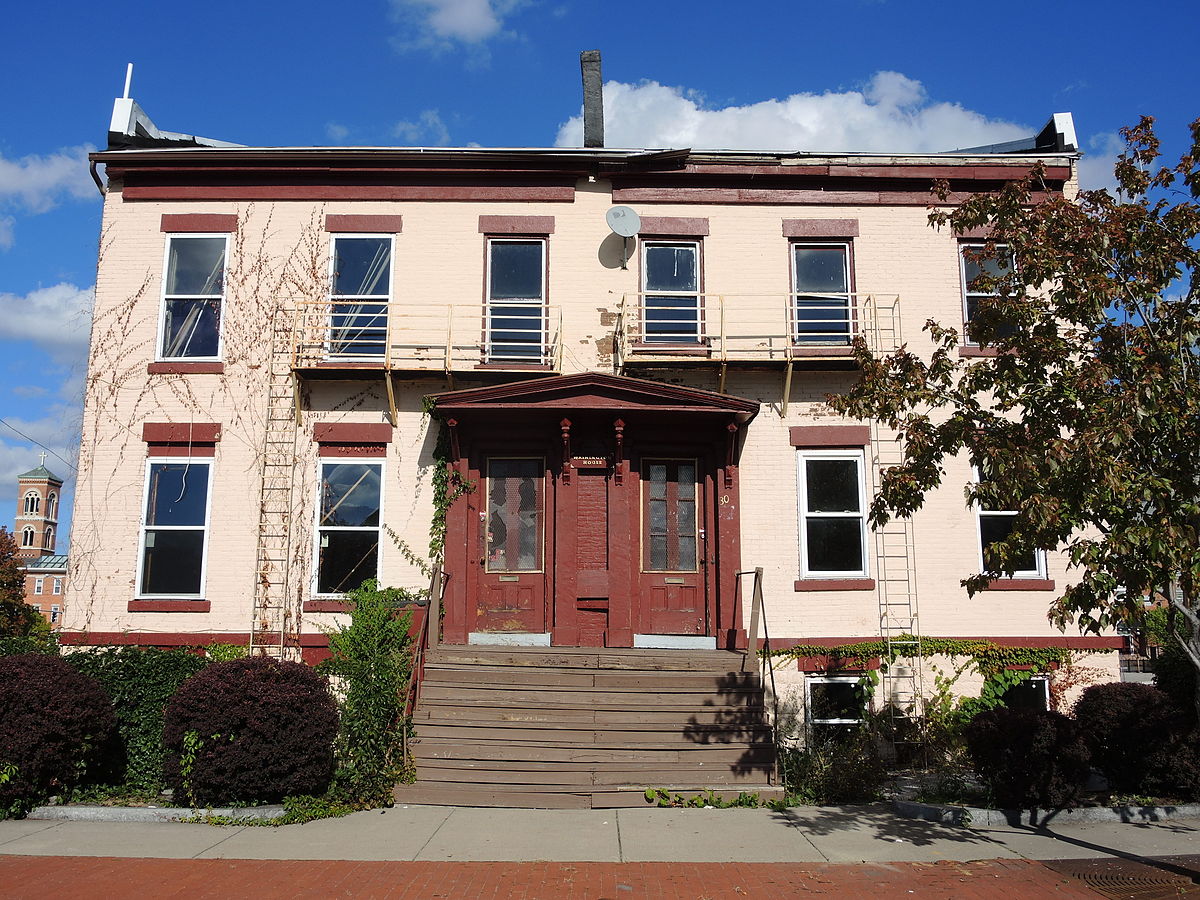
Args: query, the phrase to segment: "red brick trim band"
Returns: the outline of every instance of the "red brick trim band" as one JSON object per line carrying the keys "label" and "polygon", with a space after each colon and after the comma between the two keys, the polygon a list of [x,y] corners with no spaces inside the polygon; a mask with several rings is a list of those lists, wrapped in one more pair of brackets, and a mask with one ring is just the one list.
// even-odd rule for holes
{"label": "red brick trim band", "polygon": [[127,612],[182,613],[206,613],[211,611],[211,602],[206,600],[129,600],[127,608]]}
{"label": "red brick trim band", "polygon": [[845,578],[841,579],[803,579],[795,581],[793,589],[797,592],[838,591],[866,591],[875,589],[875,581],[871,578]]}
{"label": "red brick trim band", "polygon": [[351,604],[347,602],[330,600],[306,600],[303,604],[303,612],[326,612],[341,613],[350,612],[352,608]]}
{"label": "red brick trim band", "polygon": [[[131,201],[176,201],[209,200],[247,201],[256,200],[322,200],[451,201],[506,202],[512,201],[573,202],[576,196],[573,185],[516,186],[500,185],[354,185],[286,184],[182,185],[126,184],[121,191],[123,199]],[[921,193],[923,205],[928,203],[928,189]]]}
{"label": "red brick trim band", "polygon": [[386,444],[392,441],[393,427],[385,423],[316,423],[313,430],[313,440],[319,443],[358,444]]}
{"label": "red brick trim band", "polygon": [[223,374],[225,370],[224,362],[154,362],[147,365],[147,374]]}
{"label": "red brick trim band", "polygon": [[[939,639],[970,642],[989,642],[1001,647],[1046,648],[1064,648],[1074,650],[1108,650],[1125,648],[1125,638],[1118,636],[971,636],[935,635]],[[799,646],[835,647],[883,639],[878,635],[867,634],[855,636],[771,638],[771,649],[777,651]],[[759,638],[759,648],[763,649],[763,639]]]}
{"label": "red brick trim band", "polygon": [[1055,591],[1055,582],[1051,579],[1029,579],[1013,578],[1011,579],[997,579],[989,581],[986,589],[990,591]]}
{"label": "red brick trim band", "polygon": [[402,215],[342,215],[332,214],[325,217],[325,231],[339,233],[348,232],[397,234],[402,232]]}
{"label": "red brick trim band", "polygon": [[[249,632],[140,632],[124,631],[110,632],[92,631],[82,632],[60,631],[58,635],[59,642],[75,646],[120,645],[170,647],[206,646],[212,644],[229,644],[246,647],[250,642]],[[302,647],[327,647],[329,638],[323,633],[300,634],[298,641],[291,642],[293,646],[297,644]],[[197,601],[178,601],[185,603]]]}
{"label": "red brick trim band", "polygon": [[211,214],[192,213],[188,214],[162,214],[160,226],[162,232],[171,233],[223,233],[236,232],[238,225],[238,217],[234,214]]}
{"label": "red brick trim band", "polygon": [[811,426],[796,426],[789,429],[791,445],[798,448],[843,448],[862,447],[870,444],[870,427],[865,425],[815,425]]}
{"label": "red brick trim band", "polygon": [[819,237],[823,238],[834,237],[844,238],[859,237],[859,219],[782,219],[782,232],[784,237]]}
{"label": "red brick trim band", "polygon": [[142,439],[147,443],[170,444],[212,444],[221,440],[221,423],[143,423]]}
{"label": "red brick trim band", "polygon": [[480,215],[478,221],[478,231],[482,234],[553,234],[555,230],[555,216],[517,216],[495,215]]}
{"label": "red brick trim band", "polygon": [[709,217],[676,217],[642,216],[640,232],[642,235],[659,236],[708,236],[710,232]]}
{"label": "red brick trim band", "polygon": [[989,224],[968,229],[956,235],[959,239],[968,240],[985,240],[991,237],[992,233],[992,228]]}
{"label": "red brick trim band", "polygon": [[[879,670],[881,660],[876,656],[865,661],[865,666],[858,660],[842,660],[836,657],[826,655],[821,656],[797,657],[797,667],[799,671],[807,673],[827,673],[831,670],[841,673],[854,673]],[[846,663],[841,666],[837,663]]]}
{"label": "red brick trim band", "polygon": [[960,345],[958,348],[958,356],[961,358],[985,358],[998,356],[999,350],[994,347],[982,347],[975,345]]}
{"label": "red brick trim band", "polygon": [[147,457],[207,458],[215,457],[215,443],[184,444],[148,442],[147,447]]}

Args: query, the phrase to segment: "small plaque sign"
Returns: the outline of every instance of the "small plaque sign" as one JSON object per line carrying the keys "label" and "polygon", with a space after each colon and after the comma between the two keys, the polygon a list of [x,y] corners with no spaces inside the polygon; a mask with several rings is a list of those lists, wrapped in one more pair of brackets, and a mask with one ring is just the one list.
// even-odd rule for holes
{"label": "small plaque sign", "polygon": [[577,456],[572,459],[572,463],[575,468],[606,468],[610,465],[607,457],[597,456]]}

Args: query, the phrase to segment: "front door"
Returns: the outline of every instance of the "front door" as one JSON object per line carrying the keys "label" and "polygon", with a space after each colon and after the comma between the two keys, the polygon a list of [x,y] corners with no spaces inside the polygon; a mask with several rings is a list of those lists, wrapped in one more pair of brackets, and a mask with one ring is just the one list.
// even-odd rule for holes
{"label": "front door", "polygon": [[547,475],[545,461],[539,457],[489,457],[486,461],[479,515],[480,525],[479,544],[481,548],[477,603],[473,630],[479,632],[546,633],[546,498]]}
{"label": "front door", "polygon": [[707,556],[703,481],[696,458],[644,457],[640,469],[640,584],[641,631],[652,634],[703,635],[708,633],[706,568]]}

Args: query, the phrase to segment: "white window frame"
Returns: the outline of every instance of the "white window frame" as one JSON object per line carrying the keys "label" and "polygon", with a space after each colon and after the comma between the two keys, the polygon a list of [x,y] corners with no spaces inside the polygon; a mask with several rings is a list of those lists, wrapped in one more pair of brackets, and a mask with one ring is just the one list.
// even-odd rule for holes
{"label": "white window frame", "polygon": [[[383,533],[387,466],[385,457],[330,457],[319,457],[313,519],[313,549],[310,593],[312,597],[320,599],[342,599],[346,592],[319,592],[321,539],[324,530],[349,531],[375,531],[379,538],[376,543],[376,582],[383,586],[383,570],[382,537]],[[380,468],[379,502],[379,524],[373,527],[365,526],[321,526],[321,502],[320,493],[323,480],[323,469],[324,465],[374,465]],[[355,584],[351,590],[360,586]]]}
{"label": "white window frame", "polygon": [[41,496],[39,492],[35,490],[28,490],[23,496],[23,516],[36,516],[40,515],[41,509]]}
{"label": "white window frame", "polygon": [[[959,241],[957,250],[961,292],[961,308],[963,324],[963,344],[970,346],[978,346],[978,342],[970,336],[969,329],[970,322],[968,300],[972,299],[976,301],[996,298],[998,294],[985,292],[969,290],[966,274],[966,268],[967,260],[964,252],[968,249],[975,251],[982,251],[986,246],[987,241]],[[1011,251],[1007,244],[997,243],[997,256],[1007,254],[1009,258],[1009,267],[1011,271],[1014,267]]]}
{"label": "white window frame", "polygon": [[35,529],[31,526],[25,526],[22,530],[22,536],[21,547],[31,547],[35,546],[36,539],[35,534]]}
{"label": "white window frame", "polygon": [[[213,476],[214,466],[212,457],[155,457],[147,458],[145,467],[135,586],[135,599],[164,599],[201,600],[205,598],[207,574],[207,559],[210,547],[211,509],[214,487]],[[156,530],[203,531],[200,584],[198,592],[185,594],[151,593],[145,591],[142,584],[147,526],[148,505],[152,470],[155,464],[189,465],[202,465],[208,467],[207,490],[204,525],[202,529],[195,526],[149,526]]]}
{"label": "white window frame", "polygon": [[[855,336],[855,317],[851,243],[844,241],[791,240],[789,244],[789,263],[791,286],[791,341],[798,346],[842,346],[850,344]],[[844,277],[847,290],[844,294],[833,292],[812,293],[799,291],[797,285],[797,262],[796,251],[804,249],[829,249],[841,248]],[[845,311],[846,315],[844,341],[841,335],[824,341],[815,339],[806,340],[802,339],[799,301],[801,296],[845,298]]]}
{"label": "white window frame", "polygon": [[[223,339],[226,319],[229,264],[229,233],[193,233],[167,233],[162,265],[158,328],[155,349],[155,360],[166,362],[210,362],[223,360]],[[217,354],[213,356],[166,356],[164,350],[166,310],[167,299],[183,299],[212,300],[216,298],[219,302],[217,346]],[[172,241],[179,239],[197,239],[201,238],[221,238],[224,242],[221,283],[222,293],[215,295],[166,294]]]}
{"label": "white window frame", "polygon": [[[798,486],[797,491],[800,559],[800,579],[870,578],[870,561],[867,520],[867,504],[865,478],[865,457],[863,449],[799,449],[797,453]],[[841,518],[858,519],[860,526],[860,544],[863,563],[861,570],[811,570],[809,566],[807,543],[807,524],[810,517],[816,519]],[[808,513],[807,460],[847,460],[855,462],[858,474],[859,504],[860,510],[856,513]]]}
{"label": "white window frame", "polygon": [[62,577],[54,577],[52,581],[52,595],[61,595],[63,591],[63,581]]}
{"label": "white window frame", "polygon": [[[486,250],[484,314],[484,339],[483,356],[487,362],[499,364],[508,363],[546,365],[549,361],[549,311],[547,302],[548,278],[548,237],[535,235],[525,236],[514,235],[505,237],[491,236],[486,237]],[[492,298],[492,286],[493,246],[506,243],[521,244],[538,243],[541,249],[540,272],[540,298]],[[493,307],[521,307],[540,308],[540,342],[536,353],[531,352],[526,355],[493,354]],[[508,332],[512,329],[500,329]]]}
{"label": "white window frame", "polygon": [[[329,321],[326,331],[326,356],[331,359],[368,361],[386,360],[391,350],[389,320],[392,307],[396,269],[395,262],[395,234],[368,232],[340,232],[330,234],[328,270]],[[386,294],[374,295],[347,295],[334,293],[337,256],[336,246],[339,240],[374,239],[386,241],[388,246],[388,273]],[[334,331],[333,319],[335,306],[357,303],[383,305],[384,334],[380,352],[376,354],[334,353],[333,335]]]}
{"label": "white window frame", "polygon": [[43,531],[43,548],[49,548],[53,543],[55,532],[54,527],[48,524]]}
{"label": "white window frame", "polygon": [[[976,515],[977,547],[979,571],[984,572],[989,571],[984,556],[983,530],[982,526],[984,517],[995,518],[1015,518],[1019,512],[1012,510],[995,510],[985,509],[978,502],[974,506]],[[1006,580],[1027,579],[1043,580],[1047,578],[1046,553],[1041,549],[1034,550],[1035,568],[1031,570],[1017,570],[1010,576],[1004,575],[1000,576]],[[979,467],[975,466],[973,472],[977,483],[981,483],[983,479]]]}
{"label": "white window frame", "polygon": [[37,576],[34,580],[34,584],[33,595],[42,595],[44,587],[44,576]]}
{"label": "white window frame", "polygon": [[57,492],[51,491],[48,495],[46,501],[46,509],[45,518],[57,522]]}
{"label": "white window frame", "polygon": [[862,680],[862,676],[852,675],[805,675],[805,721],[808,726],[819,725],[855,725],[862,724],[865,720],[870,701],[868,697],[864,696],[864,703],[858,718],[820,719],[814,718],[812,710],[812,689],[813,685],[832,684],[848,684],[858,687]]}
{"label": "white window frame", "polygon": [[[682,238],[678,239],[659,238],[641,240],[641,296],[642,300],[641,341],[645,344],[671,346],[675,345],[686,346],[700,345],[705,339],[703,297],[702,242],[697,239]],[[692,247],[695,255],[696,289],[692,291],[679,291],[651,289],[646,285],[649,272],[647,255],[653,247],[678,247],[682,246]],[[648,333],[647,300],[651,296],[690,298],[694,299],[694,334],[681,333],[670,340],[651,337]],[[681,318],[678,322],[680,326],[691,324]]]}

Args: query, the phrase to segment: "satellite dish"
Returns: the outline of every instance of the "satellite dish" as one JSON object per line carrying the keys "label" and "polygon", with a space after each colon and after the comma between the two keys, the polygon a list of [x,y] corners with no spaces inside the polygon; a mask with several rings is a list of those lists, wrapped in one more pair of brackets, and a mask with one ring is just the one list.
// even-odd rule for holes
{"label": "satellite dish", "polygon": [[638,234],[641,226],[641,220],[637,213],[631,208],[627,206],[614,206],[607,211],[605,216],[607,224],[614,233],[624,238],[632,237]]}

